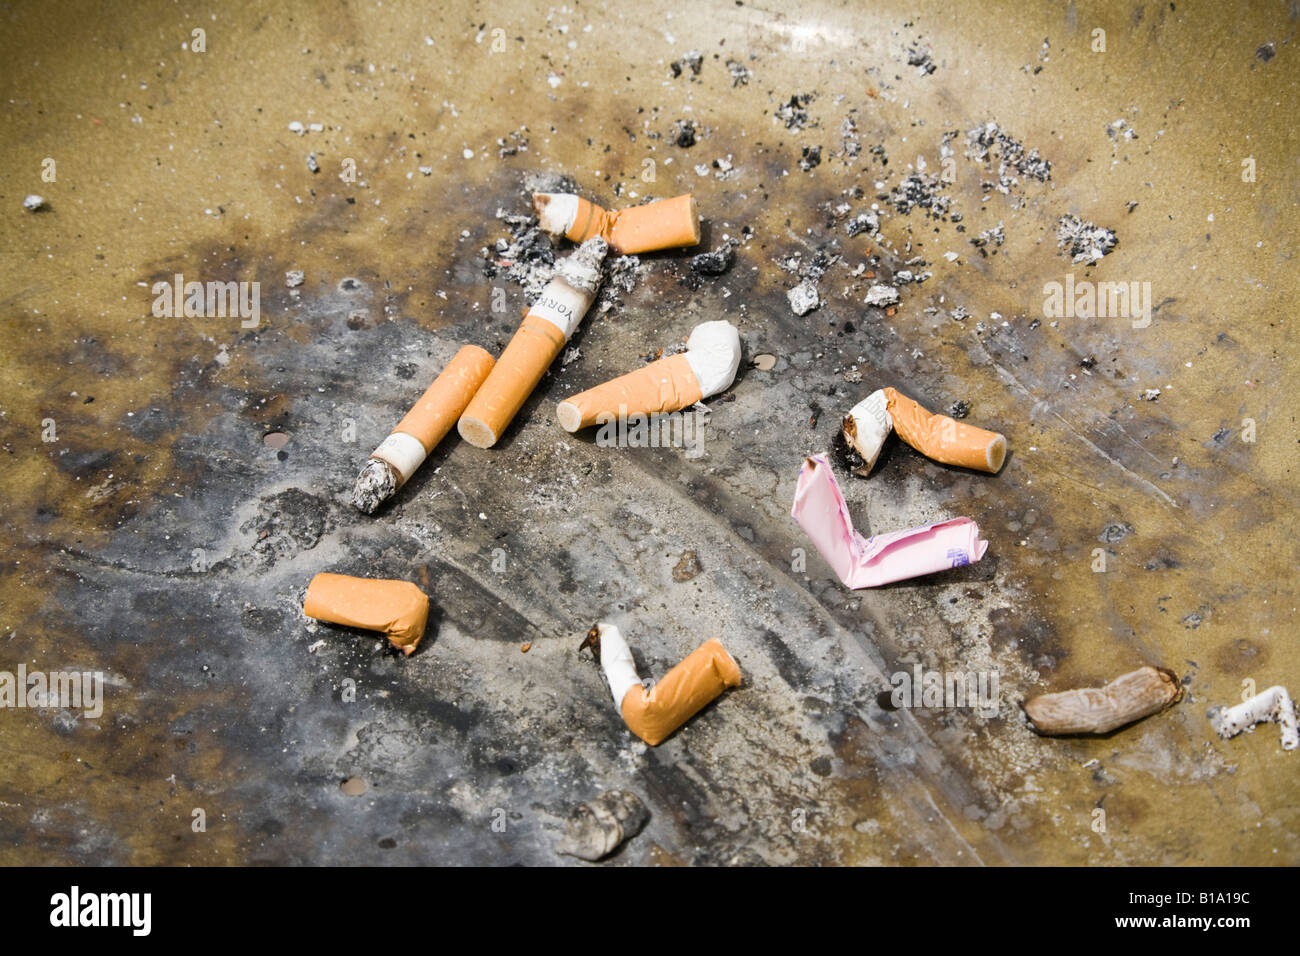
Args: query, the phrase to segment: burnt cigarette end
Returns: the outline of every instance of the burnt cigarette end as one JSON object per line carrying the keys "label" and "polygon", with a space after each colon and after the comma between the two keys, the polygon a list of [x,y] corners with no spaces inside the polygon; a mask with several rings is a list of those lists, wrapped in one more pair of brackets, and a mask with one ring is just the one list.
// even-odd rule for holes
{"label": "burnt cigarette end", "polygon": [[630,791],[615,790],[604,792],[588,803],[577,806],[567,822],[565,836],[556,849],[559,853],[594,862],[607,856],[627,840],[637,835],[649,819],[650,813],[638,796]]}
{"label": "burnt cigarette end", "polygon": [[351,497],[352,504],[364,514],[374,514],[382,504],[394,496],[398,487],[397,476],[387,462],[376,458],[370,458],[356,479]]}
{"label": "burnt cigarette end", "polygon": [[1035,697],[1024,704],[1024,710],[1038,732],[1043,735],[1104,734],[1161,711],[1176,701],[1182,693],[1177,674],[1164,668],[1147,666],[1117,678],[1102,688],[1083,688]]}

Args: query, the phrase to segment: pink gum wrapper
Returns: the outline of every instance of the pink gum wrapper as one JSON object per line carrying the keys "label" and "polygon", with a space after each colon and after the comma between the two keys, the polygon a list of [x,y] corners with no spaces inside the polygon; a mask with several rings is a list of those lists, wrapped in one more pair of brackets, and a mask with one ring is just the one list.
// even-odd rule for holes
{"label": "pink gum wrapper", "polygon": [[984,555],[988,542],[979,539],[979,528],[972,519],[963,517],[896,532],[865,538],[855,531],[844,500],[825,455],[805,458],[796,489],[792,514],[843,583],[851,589],[874,587],[978,562]]}

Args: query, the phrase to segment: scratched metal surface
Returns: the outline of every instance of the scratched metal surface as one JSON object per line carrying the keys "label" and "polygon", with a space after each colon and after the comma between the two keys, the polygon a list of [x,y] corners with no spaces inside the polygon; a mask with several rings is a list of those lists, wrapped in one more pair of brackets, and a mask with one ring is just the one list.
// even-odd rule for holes
{"label": "scratched metal surface", "polygon": [[[1244,679],[1300,690],[1296,653],[1295,375],[1296,5],[951,3],[698,4],[672,14],[643,5],[450,4],[191,5],[13,4],[0,13],[3,299],[0,479],[6,492],[0,585],[1,669],[100,669],[108,678],[103,716],[15,708],[0,712],[0,860],[7,863],[573,863],[553,850],[568,809],[608,786],[636,790],[654,816],[612,864],[847,863],[1300,863],[1295,765],[1271,726],[1227,743],[1212,737],[1205,709],[1238,699]],[[508,233],[496,210],[523,211],[522,176],[539,171],[572,173],[592,199],[695,192],[712,242],[753,227],[727,275],[689,282],[688,252],[646,257],[638,287],[578,334],[582,358],[550,374],[496,451],[447,440],[389,511],[367,520],[345,503],[357,466],[460,342],[500,349],[525,303],[519,288],[484,277],[479,250]],[[846,593],[815,554],[794,571],[791,552],[808,545],[788,512],[801,456],[830,448],[840,414],[871,389],[888,383],[935,407],[969,400],[971,422],[1005,431],[1013,453],[996,478],[940,467],[893,443],[870,480],[837,471],[858,522],[876,532],[965,513],[991,542],[983,563],[873,592]],[[703,459],[672,449],[606,449],[557,428],[552,405],[720,316],[738,323],[747,353],[779,356],[772,371],[743,369],[731,402],[715,401]],[[737,657],[746,681],[657,749],[637,745],[614,712],[598,670],[574,652],[596,618],[619,621],[648,674],[659,675],[710,634]],[[884,211],[881,242],[849,237],[831,211],[849,188],[892,188],[920,155],[937,171],[941,136],[992,119],[1053,163],[1052,182],[985,194],[986,171],[956,150],[955,224]],[[1102,682],[1147,661],[1185,676],[1187,697],[1172,710],[1101,739],[1038,739],[1016,705],[1034,693]],[[435,611],[421,652],[401,660],[367,635],[312,625],[300,613],[305,583],[319,570],[409,578],[432,594]],[[1159,311],[1145,330],[1116,319],[1042,321],[1042,285],[1066,274],[1151,284]],[[882,707],[889,675],[912,666],[998,672],[1000,714]],[[263,321],[153,318],[151,283],[179,272],[194,280],[260,281]],[[1056,250],[1054,222],[1069,212],[1117,230],[1120,246],[1095,268],[1072,267]],[[841,255],[820,283],[825,306],[801,319],[790,314],[778,257]],[[853,269],[886,276],[916,254],[935,272],[889,316],[860,304],[870,281]],[[788,131],[772,114],[806,92],[813,126]],[[967,240],[1002,221],[1007,242],[986,259]],[[669,64],[693,47],[705,53],[700,75],[671,78]],[[661,138],[683,117],[700,127],[689,150]],[[863,150],[846,156],[839,125],[852,111]],[[528,150],[500,158],[496,142],[524,126]],[[937,67],[927,76],[905,61],[918,38]],[[673,577],[684,551],[699,555],[694,578]],[[822,146],[821,165],[800,170],[801,147]],[[206,29],[206,52],[181,49],[195,27]],[[731,156],[731,178],[693,167]],[[297,300],[284,285],[288,269],[306,272]],[[736,86],[724,61],[735,58],[752,72]],[[21,209],[29,191],[50,202],[38,215]],[[491,311],[493,286],[506,288],[509,312]],[[44,157],[57,160],[57,182],[39,180]],[[356,160],[358,183],[338,178],[343,159]],[[1139,138],[1106,135],[1124,117]]]}

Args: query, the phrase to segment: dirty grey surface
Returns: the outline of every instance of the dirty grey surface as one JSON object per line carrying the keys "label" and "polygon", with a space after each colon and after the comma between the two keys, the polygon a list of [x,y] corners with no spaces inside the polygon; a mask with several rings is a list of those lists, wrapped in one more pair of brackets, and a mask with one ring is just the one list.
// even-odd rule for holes
{"label": "dirty grey surface", "polygon": [[[724,3],[673,13],[586,3],[539,13],[522,4],[416,7],[338,2],[303,8],[66,5],[54,30],[36,6],[8,8],[1,33],[7,158],[0,235],[5,274],[0,473],[8,496],[0,593],[5,667],[102,669],[109,679],[103,717],[49,709],[1,712],[0,858],[9,863],[582,863],[554,852],[570,810],[605,788],[633,790],[652,810],[649,824],[605,865],[777,863],[1298,863],[1294,762],[1269,726],[1228,743],[1212,738],[1205,709],[1239,697],[1243,679],[1300,689],[1295,656],[1295,365],[1286,328],[1295,304],[1295,5],[1109,4],[801,5],[799,13]],[[487,453],[449,438],[387,510],[368,519],[346,501],[359,465],[461,343],[501,350],[527,300],[517,284],[484,274],[483,250],[511,233],[496,211],[526,215],[525,177],[541,172],[572,174],[588,197],[614,207],[694,190],[706,221],[701,247],[643,257],[636,284],[574,337],[582,357],[549,373],[499,447]],[[788,515],[801,457],[833,448],[839,417],[870,390],[893,383],[937,411],[967,401],[970,422],[1006,432],[1012,456],[996,478],[935,465],[891,441],[869,480],[832,456],[851,510],[864,534],[969,514],[992,543],[981,564],[867,593],[843,590]],[[702,459],[678,449],[609,449],[557,427],[553,403],[677,345],[700,320],[735,321],[747,354],[776,354],[772,370],[747,369],[712,410]],[[621,725],[598,669],[575,649],[597,618],[619,623],[645,676],[660,676],[707,636],[722,638],[745,680],[658,748],[646,748]],[[1187,697],[1168,712],[1100,739],[1042,740],[1028,729],[1016,701],[1046,691],[1102,683],[1145,662],[1183,675]],[[434,601],[422,649],[405,660],[373,636],[307,621],[300,608],[307,581],[320,570],[415,580]],[[150,285],[180,271],[187,279],[261,281],[262,324],[152,317]],[[1154,323],[1043,318],[1043,287],[1072,271],[1080,278],[1152,282]],[[999,674],[1000,713],[885,707],[890,675],[916,665]],[[998,169],[965,156],[966,131],[993,120],[1052,163],[1051,178],[997,191]],[[947,131],[957,179],[938,188],[961,223],[882,200],[920,166],[937,176]],[[1068,214],[1117,230],[1120,244],[1089,271],[1057,252],[1057,219]],[[868,289],[920,256],[933,277],[904,287],[893,315],[861,304]],[[723,276],[693,275],[690,256],[742,238]],[[824,304],[796,318],[785,292],[813,271]],[[880,234],[848,234],[847,222],[876,205]],[[667,140],[677,120],[693,119],[697,142],[685,149]],[[670,69],[690,48],[705,51],[700,72]],[[180,49],[202,24],[208,52]],[[57,182],[38,180],[44,157],[58,160]],[[29,214],[21,199],[37,190],[49,208]],[[1094,27],[1107,29],[1108,52],[1091,52]],[[1006,242],[969,243],[1003,223]],[[1240,180],[1246,156],[1258,160],[1258,181]],[[689,550],[699,573],[673,573]],[[325,125],[299,137],[290,121]],[[1139,138],[1112,133],[1122,116]]]}

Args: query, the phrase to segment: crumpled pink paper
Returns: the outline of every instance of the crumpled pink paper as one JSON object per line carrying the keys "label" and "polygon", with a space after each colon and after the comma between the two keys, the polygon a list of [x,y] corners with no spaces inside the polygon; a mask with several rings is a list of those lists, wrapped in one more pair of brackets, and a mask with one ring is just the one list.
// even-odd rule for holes
{"label": "crumpled pink paper", "polygon": [[896,532],[865,538],[855,531],[845,503],[825,454],[805,458],[796,489],[792,514],[843,583],[851,589],[874,587],[980,561],[987,548],[987,542],[979,539],[979,528],[972,519],[963,517]]}

